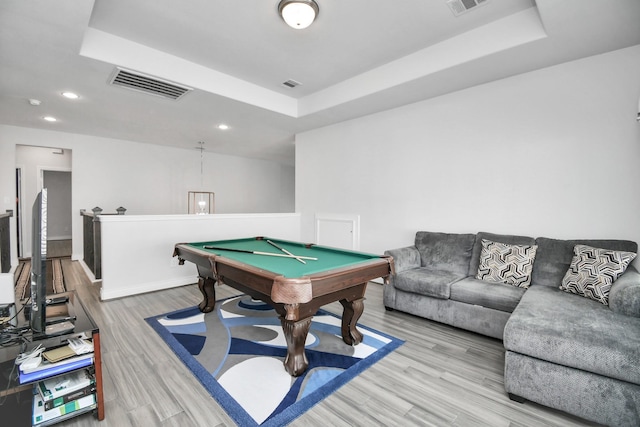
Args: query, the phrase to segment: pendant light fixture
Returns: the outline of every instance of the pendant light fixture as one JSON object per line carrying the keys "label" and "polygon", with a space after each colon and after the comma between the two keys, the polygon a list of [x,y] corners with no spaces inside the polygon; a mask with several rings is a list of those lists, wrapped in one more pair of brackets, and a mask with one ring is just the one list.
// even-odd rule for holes
{"label": "pendant light fixture", "polygon": [[313,23],[319,12],[318,4],[313,0],[283,0],[279,2],[278,10],[280,15],[285,22],[291,27],[295,29],[302,29],[306,28]]}
{"label": "pendant light fixture", "polygon": [[214,212],[214,206],[215,194],[211,192],[202,191],[204,184],[204,150],[205,150],[203,141],[198,141],[199,146],[195,148],[200,151],[200,191],[188,191],[188,213],[191,214],[200,214],[198,215],[210,214]]}

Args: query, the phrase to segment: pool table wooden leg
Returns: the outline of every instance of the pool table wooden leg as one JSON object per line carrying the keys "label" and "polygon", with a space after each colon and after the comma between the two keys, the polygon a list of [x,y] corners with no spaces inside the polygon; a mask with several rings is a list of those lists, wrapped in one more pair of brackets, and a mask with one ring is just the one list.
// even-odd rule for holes
{"label": "pool table wooden leg", "polygon": [[214,286],[216,281],[214,279],[200,276],[198,282],[198,286],[203,296],[203,301],[199,303],[199,310],[204,313],[208,313],[214,310],[215,302],[215,288]]}
{"label": "pool table wooden leg", "polygon": [[339,300],[343,307],[342,324],[341,330],[343,341],[347,344],[352,345],[356,345],[362,342],[363,336],[357,329],[356,325],[364,310],[364,299],[361,298],[350,301],[345,299]]}
{"label": "pool table wooden leg", "polygon": [[296,321],[287,320],[284,316],[280,316],[281,323],[286,340],[288,349],[284,364],[285,370],[292,376],[296,377],[302,374],[308,368],[308,361],[305,352],[305,343],[311,325],[312,317],[310,317]]}

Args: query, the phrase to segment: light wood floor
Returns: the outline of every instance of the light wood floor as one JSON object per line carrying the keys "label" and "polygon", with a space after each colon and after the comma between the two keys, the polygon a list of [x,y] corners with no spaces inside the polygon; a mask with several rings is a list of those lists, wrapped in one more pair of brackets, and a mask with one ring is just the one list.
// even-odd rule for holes
{"label": "light wood floor", "polygon": [[[559,412],[531,403],[519,404],[508,400],[503,387],[504,350],[501,341],[457,329],[398,312],[385,312],[382,302],[382,285],[371,283],[368,287],[364,313],[360,322],[405,340],[405,344],[294,421],[291,425],[296,426],[571,426],[594,425]],[[81,427],[174,426],[178,427],[201,426],[234,426],[233,422],[189,371],[146,323],[144,318],[195,305],[200,301],[200,293],[195,285],[102,302],[99,298],[99,284],[91,284],[77,261],[65,261],[63,265],[67,287],[76,290],[100,327],[103,356],[105,406],[106,418],[101,423],[89,414],[68,421],[60,425]],[[218,298],[234,295],[237,291],[225,286],[218,288]],[[335,313],[341,313],[341,305],[335,303],[325,307]]]}

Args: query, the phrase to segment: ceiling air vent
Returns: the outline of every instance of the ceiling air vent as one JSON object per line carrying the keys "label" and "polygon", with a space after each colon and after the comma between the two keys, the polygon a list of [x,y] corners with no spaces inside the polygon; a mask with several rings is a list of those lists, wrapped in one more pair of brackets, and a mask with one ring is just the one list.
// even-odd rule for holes
{"label": "ceiling air vent", "polygon": [[174,100],[177,100],[193,89],[188,87],[179,85],[171,82],[137,72],[120,68],[116,68],[113,76],[110,81],[110,84],[119,86],[138,91]]}
{"label": "ceiling air vent", "polygon": [[290,88],[294,88],[302,84],[298,81],[292,80],[291,79],[281,83],[285,86]]}
{"label": "ceiling air vent", "polygon": [[458,16],[476,7],[487,3],[490,0],[446,0],[447,4],[455,16]]}

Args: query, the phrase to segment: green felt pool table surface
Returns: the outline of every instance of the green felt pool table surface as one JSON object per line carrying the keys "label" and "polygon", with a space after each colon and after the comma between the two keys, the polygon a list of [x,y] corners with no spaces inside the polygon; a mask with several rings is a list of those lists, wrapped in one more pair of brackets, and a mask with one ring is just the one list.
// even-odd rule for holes
{"label": "green felt pool table surface", "polygon": [[[186,244],[194,248],[211,254],[225,257],[290,278],[308,276],[334,269],[341,268],[380,258],[378,255],[317,245],[312,245],[296,242],[269,238],[249,238],[192,243]],[[213,246],[220,248],[266,252],[279,255],[284,254],[266,241],[269,240],[295,255],[316,258],[318,260],[305,260],[305,264],[293,258],[245,253],[215,249],[208,249],[204,247]]]}

